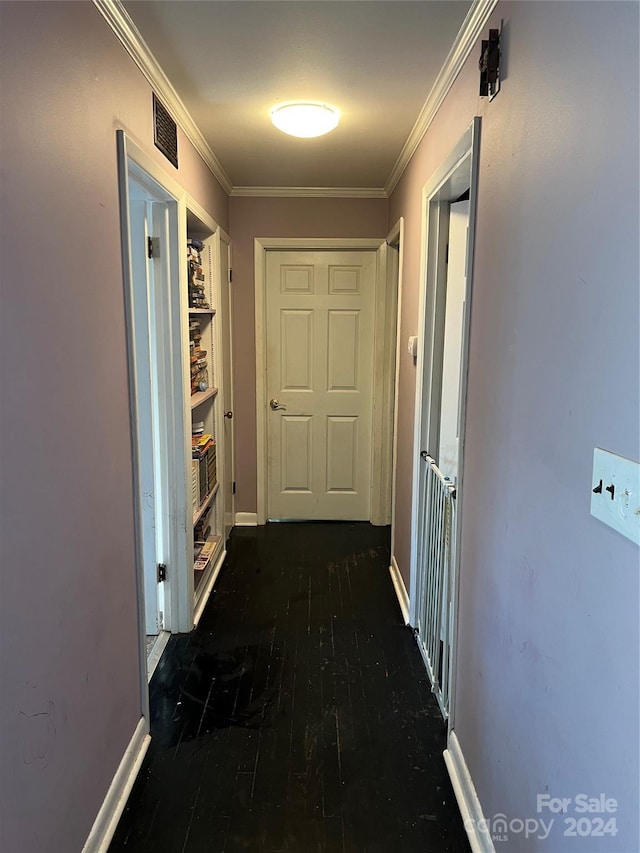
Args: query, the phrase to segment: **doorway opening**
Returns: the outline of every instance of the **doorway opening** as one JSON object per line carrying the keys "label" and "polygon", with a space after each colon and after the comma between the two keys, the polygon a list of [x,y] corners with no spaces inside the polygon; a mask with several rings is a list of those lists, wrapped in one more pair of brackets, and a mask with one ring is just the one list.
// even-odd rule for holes
{"label": "doorway opening", "polygon": [[455,681],[455,652],[460,526],[462,509],[464,464],[464,435],[479,142],[479,118],[476,118],[455,148],[423,189],[423,241],[419,328],[420,349],[417,367],[412,524],[411,597],[411,623],[443,716],[452,728]]}

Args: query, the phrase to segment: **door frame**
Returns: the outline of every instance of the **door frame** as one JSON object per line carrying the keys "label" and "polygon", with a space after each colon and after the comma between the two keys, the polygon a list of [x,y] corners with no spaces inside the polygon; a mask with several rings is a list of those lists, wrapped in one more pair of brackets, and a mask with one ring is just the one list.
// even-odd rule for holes
{"label": "door frame", "polygon": [[[391,532],[390,553],[392,578],[401,577],[395,556],[396,520],[396,501],[397,493],[396,480],[398,449],[398,427],[399,385],[401,354],[401,327],[404,259],[404,217],[400,217],[388,234],[386,240],[387,245],[398,250],[398,265],[395,278],[387,278],[387,288],[396,288],[395,303],[395,363],[393,393],[393,411],[390,483],[391,517]],[[408,606],[404,605],[402,609],[406,623],[408,620]],[[400,596],[404,603],[406,597],[406,591]],[[389,324],[393,318],[389,317]]]}
{"label": "door frame", "polygon": [[[216,239],[218,244],[220,288],[226,288],[228,311],[220,311],[219,321],[221,326],[219,334],[221,364],[228,365],[229,384],[224,381],[225,367],[221,369],[222,378],[221,409],[220,428],[225,438],[224,461],[224,481],[230,481],[231,485],[230,496],[225,493],[223,501],[223,530],[226,531],[226,519],[229,518],[230,530],[235,525],[235,427],[233,416],[235,404],[234,397],[234,372],[233,349],[234,334],[233,319],[233,291],[231,277],[231,271],[233,262],[231,236],[219,225],[216,231]],[[224,401],[228,402],[231,415],[229,427],[229,442],[225,433],[226,419]],[[227,265],[221,262],[223,244],[227,247]],[[225,334],[228,338],[229,348],[228,352],[224,348]],[[230,463],[230,471],[226,467],[227,457]],[[227,498],[231,500],[227,507]]]}
{"label": "door frame", "polygon": [[[458,635],[458,606],[462,524],[464,504],[464,463],[466,424],[466,410],[471,312],[474,267],[473,256],[475,241],[480,137],[480,117],[475,117],[459,141],[422,189],[422,231],[421,244],[417,375],[415,387],[414,446],[412,486],[410,585],[410,624],[415,626],[417,619],[418,558],[418,534],[420,523],[420,452],[426,449],[432,456],[439,426],[435,402],[440,392],[440,378],[434,366],[435,349],[444,322],[443,297],[446,293],[446,246],[448,239],[449,205],[454,198],[446,199],[448,182],[465,167],[469,173],[469,221],[466,251],[467,280],[463,324],[459,414],[459,452],[456,506],[455,557],[451,582],[453,621],[450,662],[450,685],[448,723],[449,733],[454,729]],[[425,435],[427,446],[422,447]]]}
{"label": "door frame", "polygon": [[[137,365],[137,325],[135,316],[134,291],[136,284],[131,262],[131,240],[129,182],[130,176],[164,198],[168,206],[169,223],[164,236],[170,241],[168,271],[171,281],[178,281],[180,285],[172,299],[179,299],[186,282],[179,246],[184,243],[185,197],[184,190],[122,131],[117,130],[117,142],[124,299],[127,331],[127,349],[131,419],[132,463],[134,498],[134,530],[139,627],[139,648],[141,683],[141,697],[143,716],[149,720],[145,613],[144,606],[143,523],[140,460],[148,437],[141,432],[139,413],[139,371]],[[173,441],[184,433],[184,414],[181,396],[176,394],[180,387],[182,332],[180,326],[172,324],[168,345],[171,349],[168,359],[173,366],[169,386],[159,389],[161,404],[167,416],[167,432]],[[173,631],[183,630],[185,604],[188,600],[186,573],[175,570],[169,572],[165,585],[165,607],[161,629]],[[186,474],[181,453],[169,453],[166,502],[171,516],[186,503]],[[173,538],[169,559],[175,568],[181,563],[182,544]],[[167,303],[166,308],[169,314],[173,306]]]}
{"label": "door frame", "polygon": [[[377,251],[387,243],[383,238],[279,238],[259,237],[254,239],[255,291],[256,384],[257,472],[257,524],[264,525],[267,518],[267,452],[266,371],[267,367],[266,348],[266,265],[267,251],[295,250],[300,251]],[[376,288],[375,301],[377,307],[386,290],[386,270],[381,269],[382,265],[378,254],[376,268]],[[372,464],[374,453],[372,451],[371,495],[381,495],[381,471]],[[372,423],[372,449],[383,445],[383,437],[375,417]],[[393,330],[390,336],[386,331],[384,340],[392,340],[394,349],[396,345],[396,317],[386,317],[385,331],[388,326]],[[379,389],[374,382],[373,403],[374,410],[383,404],[383,389]],[[374,317],[374,348],[377,349],[375,336],[378,332],[378,325]],[[393,412],[389,411],[386,420],[393,424]],[[387,452],[388,466],[391,467],[391,453]],[[370,507],[370,514],[373,518],[373,501]]]}

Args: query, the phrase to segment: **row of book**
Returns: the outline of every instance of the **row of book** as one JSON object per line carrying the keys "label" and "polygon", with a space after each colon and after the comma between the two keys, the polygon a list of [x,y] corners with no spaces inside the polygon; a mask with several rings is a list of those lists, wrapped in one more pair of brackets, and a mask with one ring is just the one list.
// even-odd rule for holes
{"label": "row of book", "polygon": [[203,514],[194,527],[194,543],[200,543],[205,541],[212,532],[212,506],[209,506]]}
{"label": "row of book", "polygon": [[201,348],[201,341],[202,335],[201,330],[200,321],[196,319],[190,319],[189,324],[190,369],[191,394],[201,391],[205,391],[209,386],[207,351]]}
{"label": "row of book", "polygon": [[206,309],[210,308],[206,292],[206,281],[203,268],[202,259],[202,252],[204,248],[204,243],[195,239],[187,239],[188,286],[189,308],[201,308]]}
{"label": "row of book", "polygon": [[194,571],[199,572],[203,571],[211,559],[212,556],[217,544],[217,537],[201,542],[195,543],[194,558]]}
{"label": "row of book", "polygon": [[215,546],[215,540],[210,538],[212,530],[212,509],[210,506],[198,521],[194,528],[194,571],[203,571],[210,559]]}
{"label": "row of book", "polygon": [[193,509],[195,513],[217,485],[216,443],[210,434],[196,432],[192,436],[192,487]]}

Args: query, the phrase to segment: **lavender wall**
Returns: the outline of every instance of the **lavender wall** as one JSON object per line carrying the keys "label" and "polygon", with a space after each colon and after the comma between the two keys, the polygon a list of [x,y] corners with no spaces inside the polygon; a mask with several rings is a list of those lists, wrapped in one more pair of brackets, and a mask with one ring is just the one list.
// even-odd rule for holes
{"label": "lavender wall", "polygon": [[255,367],[256,363],[255,328],[254,238],[260,237],[345,238],[360,237],[384,239],[387,233],[387,219],[388,203],[385,199],[296,198],[257,198],[232,196],[230,200],[230,233],[232,237],[233,262],[234,358],[235,388],[234,411],[236,460],[236,512],[257,512],[256,479],[256,448]]}
{"label": "lavender wall", "polygon": [[[638,116],[638,5],[633,3],[512,3],[499,4],[492,25],[505,21],[506,75],[500,95],[491,103],[477,98],[477,49],[472,54],[390,201],[390,221],[406,216],[405,289],[402,338],[416,331],[421,188],[476,114],[482,115],[481,153],[468,398],[455,728],[486,816],[536,817],[536,794],[570,797],[582,792],[618,799],[616,837],[565,839],[562,815],[545,842],[513,833],[499,850],[624,851],[639,850],[638,825],[638,548],[589,516],[593,446],[639,459]],[[406,358],[401,367],[398,492],[398,559],[406,574],[409,556],[409,500],[415,373]]]}
{"label": "lavender wall", "polygon": [[[1,689],[2,729],[0,848],[4,851],[67,853],[81,849],[140,716],[140,700],[130,432],[116,160],[116,129],[122,127],[173,175],[177,173],[152,146],[150,88],[91,3],[1,3],[2,103],[1,149],[2,281],[1,341],[2,489]],[[179,180],[223,225],[227,225],[227,198],[189,143],[181,136]]]}

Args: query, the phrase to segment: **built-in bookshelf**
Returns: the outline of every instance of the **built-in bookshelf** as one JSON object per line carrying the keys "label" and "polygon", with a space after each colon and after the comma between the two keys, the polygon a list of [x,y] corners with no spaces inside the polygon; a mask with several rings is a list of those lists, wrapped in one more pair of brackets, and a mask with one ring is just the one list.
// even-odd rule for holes
{"label": "built-in bookshelf", "polygon": [[194,611],[200,612],[224,557],[223,492],[220,488],[222,461],[220,446],[223,433],[218,389],[221,375],[221,352],[217,310],[220,279],[218,243],[219,237],[213,224],[189,208],[187,214],[187,244],[185,248],[185,262],[187,266],[187,283],[188,353],[186,357],[189,373],[187,406],[191,416],[191,458],[190,503],[193,520],[193,571]]}

